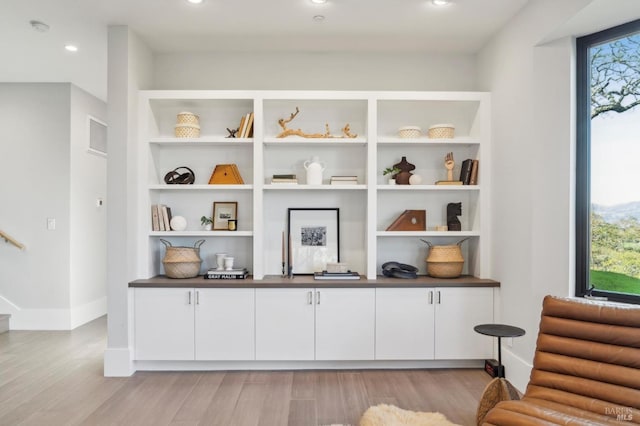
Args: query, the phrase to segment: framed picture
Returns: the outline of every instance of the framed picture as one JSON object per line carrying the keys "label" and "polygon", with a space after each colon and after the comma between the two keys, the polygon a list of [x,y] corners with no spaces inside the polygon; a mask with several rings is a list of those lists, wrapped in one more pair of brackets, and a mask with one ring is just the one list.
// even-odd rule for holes
{"label": "framed picture", "polygon": [[229,220],[237,220],[237,202],[213,202],[213,230],[229,230]]}
{"label": "framed picture", "polygon": [[288,225],[289,245],[288,260],[293,274],[304,275],[325,270],[327,262],[339,262],[339,208],[288,208]]}

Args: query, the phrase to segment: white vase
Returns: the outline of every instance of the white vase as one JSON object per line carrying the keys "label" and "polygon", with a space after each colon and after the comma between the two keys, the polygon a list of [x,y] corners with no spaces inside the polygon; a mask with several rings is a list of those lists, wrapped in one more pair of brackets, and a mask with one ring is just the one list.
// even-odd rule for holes
{"label": "white vase", "polygon": [[325,164],[322,162],[320,162],[318,157],[314,156],[310,161],[305,161],[304,164],[305,170],[306,168],[307,178],[306,183],[309,185],[322,185],[323,177],[323,172],[325,169]]}
{"label": "white vase", "polygon": [[212,225],[213,224],[209,223],[205,225],[204,228],[207,231],[211,231],[212,229]]}
{"label": "white vase", "polygon": [[394,185],[396,184],[396,180],[392,178],[389,178],[388,183],[390,185]]}
{"label": "white vase", "polygon": [[227,256],[227,254],[225,253],[218,253],[215,255],[216,257],[217,270],[220,271],[224,270],[225,266],[225,259]]}

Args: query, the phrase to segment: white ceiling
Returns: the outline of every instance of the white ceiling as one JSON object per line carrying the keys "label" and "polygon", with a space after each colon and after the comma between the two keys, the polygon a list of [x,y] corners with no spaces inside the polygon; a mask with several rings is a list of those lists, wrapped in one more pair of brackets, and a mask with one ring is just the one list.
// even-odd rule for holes
{"label": "white ceiling", "polygon": [[[154,52],[201,51],[264,51],[283,52],[308,51],[373,52],[384,51],[472,53],[476,51],[530,0],[454,0],[446,7],[437,8],[428,0],[329,0],[325,5],[313,5],[310,0],[207,0],[195,7],[184,0],[2,0],[0,7],[0,81],[11,82],[71,82],[106,101],[107,25],[127,25],[141,36]],[[35,32],[29,24],[29,20],[40,20],[51,26],[48,33]],[[80,50],[74,54],[64,51],[65,43],[76,43]],[[324,15],[324,21],[316,22],[313,15]]]}

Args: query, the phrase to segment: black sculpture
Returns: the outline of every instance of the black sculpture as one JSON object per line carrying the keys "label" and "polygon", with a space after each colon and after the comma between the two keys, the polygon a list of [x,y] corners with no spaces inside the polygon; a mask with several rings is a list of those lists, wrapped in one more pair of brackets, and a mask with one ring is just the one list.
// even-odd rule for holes
{"label": "black sculpture", "polygon": [[451,203],[447,204],[447,226],[449,231],[461,231],[461,223],[457,216],[462,215],[461,202]]}
{"label": "black sculpture", "polygon": [[236,133],[237,133],[239,129],[232,129],[226,128],[229,134],[226,138],[236,138]]}

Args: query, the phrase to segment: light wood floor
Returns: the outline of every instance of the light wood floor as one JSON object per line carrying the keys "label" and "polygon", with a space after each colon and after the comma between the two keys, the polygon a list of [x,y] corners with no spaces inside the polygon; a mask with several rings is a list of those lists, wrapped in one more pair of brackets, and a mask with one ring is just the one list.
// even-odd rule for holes
{"label": "light wood floor", "polygon": [[106,378],[102,376],[102,358],[106,343],[106,318],[101,318],[70,332],[45,332],[11,331],[0,335],[0,425],[36,425],[40,426],[67,425],[207,425],[313,426],[337,423],[356,425],[360,416],[371,404],[388,403],[407,409],[422,411],[440,411],[452,421],[464,425],[474,425],[476,407],[482,391],[491,378],[481,370],[404,370],[236,372],[139,372],[128,378]]}

